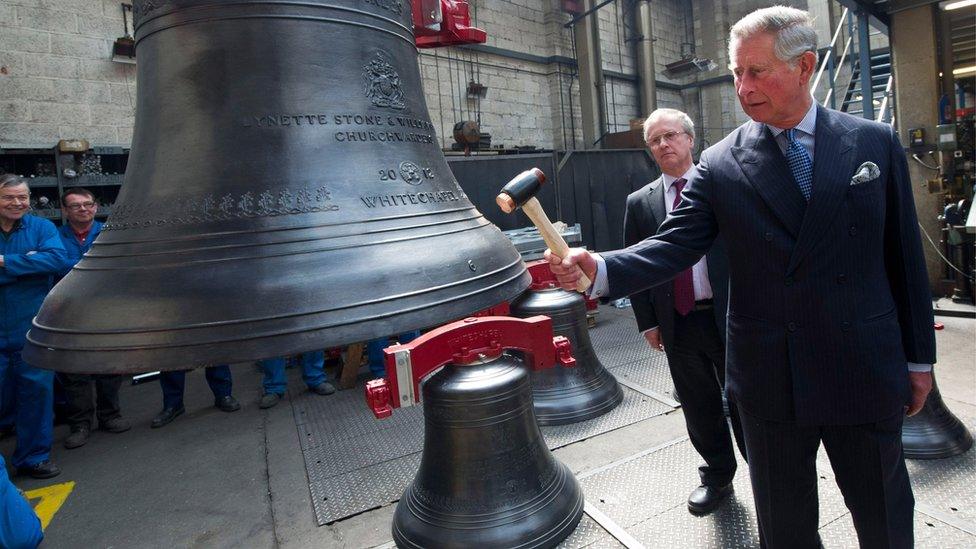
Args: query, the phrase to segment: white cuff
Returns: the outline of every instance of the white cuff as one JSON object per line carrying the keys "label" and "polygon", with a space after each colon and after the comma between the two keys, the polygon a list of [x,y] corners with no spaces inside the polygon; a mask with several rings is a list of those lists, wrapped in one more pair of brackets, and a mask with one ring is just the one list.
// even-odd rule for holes
{"label": "white cuff", "polygon": [[931,364],[923,364],[908,362],[907,365],[909,372],[918,372],[923,373],[932,371],[933,365]]}
{"label": "white cuff", "polygon": [[597,265],[595,279],[592,283],[587,295],[592,298],[599,298],[603,297],[609,293],[608,281],[606,272],[607,270],[605,261],[598,253],[591,253]]}

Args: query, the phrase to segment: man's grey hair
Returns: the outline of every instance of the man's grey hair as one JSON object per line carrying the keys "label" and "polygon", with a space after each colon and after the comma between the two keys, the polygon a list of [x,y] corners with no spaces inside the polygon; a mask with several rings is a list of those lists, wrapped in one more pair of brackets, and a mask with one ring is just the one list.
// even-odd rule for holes
{"label": "man's grey hair", "polygon": [[736,49],[741,41],[758,34],[767,33],[775,35],[774,53],[779,59],[794,65],[798,57],[808,51],[813,52],[818,59],[816,32],[813,27],[813,20],[809,13],[795,8],[778,5],[754,11],[740,19],[730,30],[729,53],[730,65],[733,61]]}
{"label": "man's grey hair", "polygon": [[694,124],[689,116],[680,110],[668,108],[660,108],[652,112],[646,119],[643,124],[643,137],[646,144],[648,137],[648,132],[651,126],[655,124],[660,120],[664,118],[680,122],[685,132],[694,140],[695,136]]}
{"label": "man's grey hair", "polygon": [[0,188],[5,188],[18,186],[23,185],[27,185],[29,189],[28,182],[23,178],[17,175],[13,174],[0,174]]}

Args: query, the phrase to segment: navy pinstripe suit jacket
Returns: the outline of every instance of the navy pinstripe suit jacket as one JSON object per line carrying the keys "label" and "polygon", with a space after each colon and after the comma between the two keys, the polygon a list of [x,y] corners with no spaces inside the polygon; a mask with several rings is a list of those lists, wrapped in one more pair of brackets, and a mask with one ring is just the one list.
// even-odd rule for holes
{"label": "navy pinstripe suit jacket", "polygon": [[[683,201],[665,221],[659,234],[625,249],[601,254],[606,261],[610,298],[632,294],[667,281],[699,259],[720,231],[728,250],[730,275],[727,356],[727,383],[731,397],[749,413],[768,419],[827,425],[859,424],[877,421],[899,413],[910,397],[906,362],[935,363],[935,348],[931,299],[905,154],[892,127],[818,107],[815,140],[813,195],[807,204],[792,176],[784,156],[764,124],[748,122],[702,153],[697,172],[683,191]],[[854,185],[850,182],[858,167],[869,160],[880,168],[879,178]]]}

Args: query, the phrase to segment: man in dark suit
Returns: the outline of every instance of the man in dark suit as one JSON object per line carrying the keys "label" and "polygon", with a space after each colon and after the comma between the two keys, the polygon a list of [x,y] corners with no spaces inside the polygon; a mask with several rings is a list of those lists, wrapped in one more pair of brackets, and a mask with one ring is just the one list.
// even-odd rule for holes
{"label": "man in dark suit", "polygon": [[[653,349],[665,351],[672,378],[681,403],[690,440],[705,462],[699,469],[702,484],[692,492],[688,500],[688,510],[694,514],[706,514],[716,508],[732,491],[731,483],[737,468],[732,441],[723,408],[722,395],[725,379],[725,338],[728,295],[728,260],[721,239],[717,239],[706,255],[672,282],[630,295],[638,328]],[[657,233],[667,214],[678,204],[682,190],[693,171],[694,125],[686,113],[673,109],[657,109],[647,117],[643,126],[643,135],[651,153],[662,172],[661,177],[628,196],[624,224],[624,243],[629,246]],[[733,430],[740,451],[745,455],[738,416],[730,403]]]}
{"label": "man in dark suit", "polygon": [[853,519],[861,547],[911,547],[913,543],[913,497],[903,457],[901,430],[904,415],[918,412],[931,388],[935,349],[931,299],[904,150],[891,127],[823,108],[812,103],[808,85],[817,65],[816,35],[807,12],[779,6],[750,13],[732,27],[729,47],[735,87],[742,107],[751,120],[703,153],[677,207],[656,235],[624,250],[597,255],[575,248],[562,259],[548,255],[562,286],[574,287],[579,266],[595,283],[590,293],[604,297],[627,295],[665,282],[696,262],[721,232],[729,251],[730,273],[727,373],[729,395],[739,407],[763,546],[781,548],[819,546],[816,454],[822,442]]}

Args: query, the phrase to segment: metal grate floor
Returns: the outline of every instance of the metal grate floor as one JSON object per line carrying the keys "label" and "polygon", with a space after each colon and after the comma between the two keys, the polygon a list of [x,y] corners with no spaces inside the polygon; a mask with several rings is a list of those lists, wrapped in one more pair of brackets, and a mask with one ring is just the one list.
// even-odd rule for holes
{"label": "metal grate floor", "polygon": [[[759,547],[752,494],[746,467],[742,461],[734,482],[735,492],[728,503],[709,516],[695,517],[686,510],[686,497],[699,482],[697,468],[701,460],[687,439],[683,438],[579,475],[588,508],[577,530],[558,547],[565,549],[633,547],[700,547],[745,548]],[[419,465],[423,441],[423,415],[420,407],[397,410],[390,419],[376,420],[364,404],[361,387],[323,399],[302,393],[291,398],[301,440],[317,522],[325,524],[396,501],[412,480]],[[650,349],[637,331],[630,309],[602,308],[590,335],[601,362],[623,384],[624,400],[615,410],[599,418],[573,425],[542,427],[548,447],[555,449],[672,410],[674,391],[664,354]],[[907,462],[916,496],[916,544],[919,548],[976,548],[976,450],[945,460]],[[826,547],[857,547],[857,541],[850,518],[824,452],[818,456],[821,536]],[[966,424],[976,431],[976,420],[966,420]]]}

